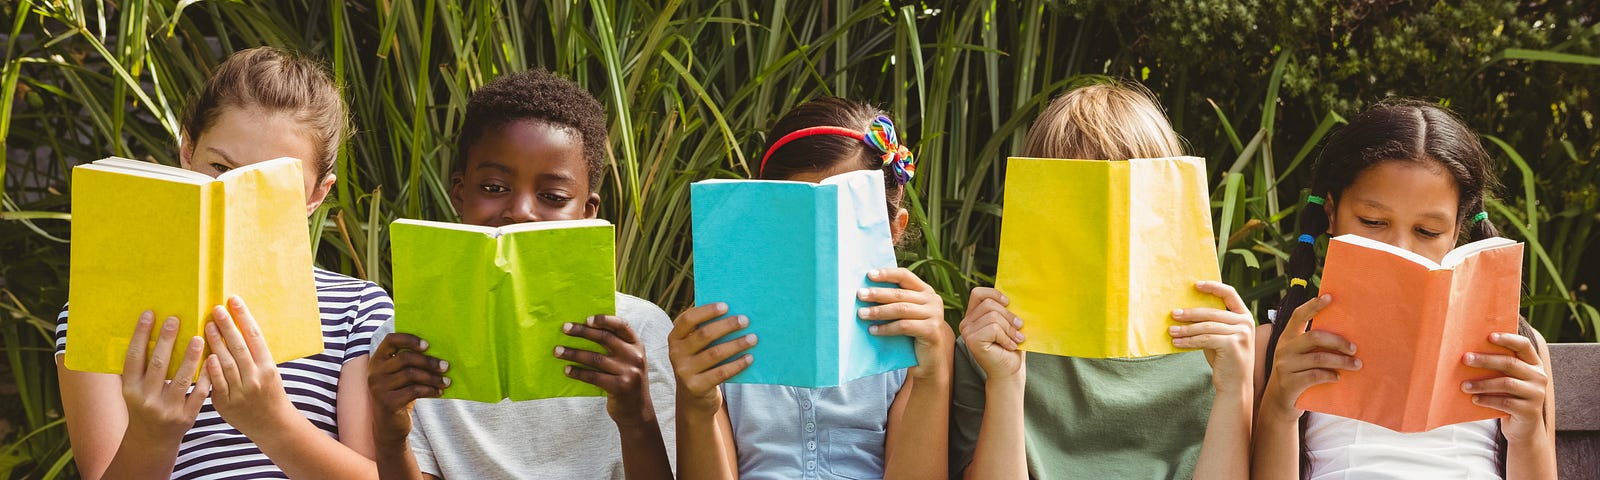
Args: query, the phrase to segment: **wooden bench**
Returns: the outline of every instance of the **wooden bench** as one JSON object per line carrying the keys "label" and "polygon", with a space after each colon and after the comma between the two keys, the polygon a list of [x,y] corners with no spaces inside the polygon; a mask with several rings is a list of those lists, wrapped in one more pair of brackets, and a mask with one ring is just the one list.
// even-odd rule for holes
{"label": "wooden bench", "polygon": [[1557,450],[1560,478],[1575,480],[1600,479],[1600,344],[1550,344],[1556,401]]}

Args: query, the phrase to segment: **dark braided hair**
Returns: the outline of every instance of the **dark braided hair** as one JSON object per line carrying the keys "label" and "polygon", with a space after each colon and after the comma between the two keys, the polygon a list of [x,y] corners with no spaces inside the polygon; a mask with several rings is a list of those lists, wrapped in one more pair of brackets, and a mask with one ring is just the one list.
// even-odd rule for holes
{"label": "dark braided hair", "polygon": [[[1328,139],[1312,167],[1311,193],[1334,207],[1341,195],[1363,171],[1385,162],[1424,162],[1443,167],[1456,182],[1459,194],[1456,223],[1461,240],[1474,241],[1497,236],[1498,231],[1489,220],[1472,218],[1485,209],[1485,199],[1499,188],[1489,157],[1478,136],[1450,111],[1430,103],[1408,99],[1395,99],[1382,102],[1357,116]],[[1305,203],[1298,220],[1299,235],[1313,242],[1297,241],[1290,257],[1287,272],[1293,280],[1277,308],[1267,349],[1268,376],[1278,340],[1293,311],[1311,298],[1309,281],[1315,273],[1318,261],[1314,240],[1328,231],[1330,224],[1326,209],[1314,201]]]}

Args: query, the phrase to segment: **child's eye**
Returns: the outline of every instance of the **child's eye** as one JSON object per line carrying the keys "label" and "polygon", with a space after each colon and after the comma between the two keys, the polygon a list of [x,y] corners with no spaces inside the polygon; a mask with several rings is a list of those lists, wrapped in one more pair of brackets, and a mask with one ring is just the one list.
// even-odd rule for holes
{"label": "child's eye", "polygon": [[492,194],[497,193],[504,193],[509,192],[509,189],[504,186],[500,185],[490,184],[483,184],[480,188],[483,192]]}
{"label": "child's eye", "polygon": [[1420,228],[1415,229],[1417,233],[1427,238],[1433,239],[1438,238],[1442,235],[1442,232],[1435,232]]}
{"label": "child's eye", "polygon": [[232,169],[230,167],[221,163],[213,162],[209,164],[220,173],[224,173]]}
{"label": "child's eye", "polygon": [[542,198],[553,203],[560,204],[564,204],[567,202],[572,200],[572,198],[552,193],[541,193],[540,196]]}
{"label": "child's eye", "polygon": [[1373,220],[1365,218],[1358,217],[1359,222],[1364,226],[1373,227],[1380,227],[1386,224],[1385,222],[1377,220]]}

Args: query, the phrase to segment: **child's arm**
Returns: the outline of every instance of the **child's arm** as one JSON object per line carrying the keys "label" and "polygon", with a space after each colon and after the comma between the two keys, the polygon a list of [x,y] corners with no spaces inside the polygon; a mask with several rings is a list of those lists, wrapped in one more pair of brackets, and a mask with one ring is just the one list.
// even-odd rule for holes
{"label": "child's arm", "polygon": [[1231,286],[1218,282],[1202,281],[1196,283],[1196,289],[1222,299],[1227,309],[1199,308],[1175,310],[1172,318],[1185,325],[1170,327],[1174,345],[1181,348],[1202,348],[1213,372],[1214,399],[1194,477],[1198,479],[1228,479],[1247,478],[1250,467],[1250,445],[1253,405],[1255,323],[1242,299]]}
{"label": "child's arm", "polygon": [[424,354],[428,347],[427,342],[411,334],[391,333],[383,338],[370,357],[367,385],[375,412],[372,416],[373,431],[376,447],[376,462],[380,479],[388,480],[417,480],[431,477],[421,473],[408,441],[412,429],[411,408],[417,398],[438,398],[451,381],[444,375],[448,368],[448,363]]}
{"label": "child's arm", "polygon": [[1024,403],[1026,356],[1016,345],[1026,338],[1018,331],[1023,322],[1007,309],[1010,300],[996,289],[977,286],[971,293],[966,314],[960,324],[961,334],[970,353],[986,374],[983,412],[976,445],[970,462],[963,471],[963,477],[970,479],[1027,479],[1026,460]]}
{"label": "child's arm", "polygon": [[212,381],[212,403],[219,415],[251,440],[290,478],[376,478],[377,470],[373,460],[339,442],[316,427],[290,402],[259,326],[241,299],[235,295],[227,301],[227,309],[219,306],[213,310],[213,320],[206,326],[206,336],[213,353],[206,361],[206,370]]}
{"label": "child's arm", "polygon": [[601,345],[609,353],[603,354],[569,347],[557,347],[554,356],[584,365],[590,368],[565,367],[569,377],[597,386],[607,392],[607,411],[620,432],[625,477],[632,479],[672,479],[672,471],[650,394],[643,342],[622,318],[606,315],[598,315],[587,319],[585,324],[565,323],[562,331],[570,336],[588,339]]}
{"label": "child's arm", "polygon": [[[1253,444],[1251,474],[1252,478],[1269,479],[1299,478],[1299,460],[1300,442],[1298,420],[1305,412],[1294,407],[1298,397],[1310,386],[1338,381],[1338,370],[1358,370],[1361,362],[1354,357],[1356,346],[1336,334],[1324,331],[1306,331],[1310,320],[1331,302],[1331,297],[1325,294],[1307,302],[1294,311],[1278,341],[1270,378],[1266,383],[1255,419],[1255,428],[1251,439]],[[1257,347],[1257,355],[1264,355],[1265,342]]]}
{"label": "child's arm", "polygon": [[154,322],[152,313],[147,311],[139,319],[131,337],[122,376],[66,370],[62,356],[56,356],[64,411],[75,459],[84,478],[166,478],[171,476],[182,438],[192,426],[210,388],[209,378],[201,374],[192,394],[188,392],[190,381],[198,371],[203,344],[198,338],[191,338],[177,372],[169,383],[165,377],[171,350],[177,334],[178,322],[173,317],[164,321],[153,350],[145,352]]}
{"label": "child's arm", "polygon": [[1501,434],[1507,439],[1506,474],[1508,479],[1550,479],[1556,477],[1556,461],[1554,440],[1554,395],[1550,385],[1549,352],[1542,339],[1537,349],[1529,338],[1515,334],[1494,333],[1490,337],[1490,341],[1511,351],[1512,355],[1467,353],[1463,361],[1466,365],[1501,372],[1503,376],[1484,380],[1464,382],[1462,390],[1473,395],[1473,403],[1505,412],[1510,418],[1502,421]]}
{"label": "child's arm", "polygon": [[670,359],[676,376],[676,419],[678,474],[682,479],[725,479],[738,477],[738,469],[730,419],[724,406],[720,385],[749,366],[754,359],[747,354],[724,364],[720,363],[754,346],[758,339],[752,334],[710,347],[715,340],[746,327],[749,321],[745,316],[735,316],[717,319],[728,313],[728,306],[722,302],[693,307],[679,315],[668,338]]}
{"label": "child's arm", "polygon": [[869,276],[872,281],[896,284],[901,288],[863,288],[857,298],[880,305],[861,309],[859,316],[862,320],[882,322],[869,328],[871,334],[881,336],[912,336],[918,365],[909,369],[906,381],[897,395],[889,413],[885,458],[886,464],[885,478],[935,478],[947,475],[949,412],[953,335],[943,319],[943,301],[933,289],[905,268],[870,271]]}

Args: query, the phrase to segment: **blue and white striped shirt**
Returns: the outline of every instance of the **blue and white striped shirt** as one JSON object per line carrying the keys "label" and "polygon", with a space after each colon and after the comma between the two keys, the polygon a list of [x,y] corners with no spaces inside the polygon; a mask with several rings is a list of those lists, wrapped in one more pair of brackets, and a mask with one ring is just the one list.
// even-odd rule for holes
{"label": "blue and white striped shirt", "polygon": [[[324,350],[316,355],[283,363],[277,366],[286,393],[292,404],[315,426],[334,438],[338,437],[336,402],[340,369],[345,363],[365,357],[370,351],[370,336],[393,315],[393,304],[388,294],[374,283],[315,268],[315,280],[322,327]],[[194,425],[183,437],[172,475],[173,479],[204,479],[288,478],[255,444],[221,418],[207,398]],[[55,340],[56,355],[65,354],[68,311],[59,314]]]}

